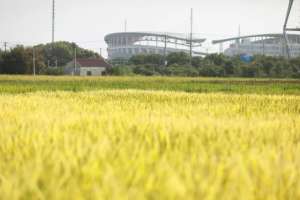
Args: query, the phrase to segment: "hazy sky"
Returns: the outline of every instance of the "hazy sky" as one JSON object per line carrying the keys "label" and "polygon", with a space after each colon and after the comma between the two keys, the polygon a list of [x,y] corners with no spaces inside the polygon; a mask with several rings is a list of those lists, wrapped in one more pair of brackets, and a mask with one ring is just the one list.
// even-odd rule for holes
{"label": "hazy sky", "polygon": [[[120,32],[124,30],[124,20],[127,19],[128,23],[128,31],[151,31],[187,33],[189,30],[190,8],[194,7],[194,32],[201,33],[201,36],[210,39],[218,39],[224,37],[237,35],[238,31],[238,26],[240,23],[242,35],[257,33],[281,32],[288,1],[289,0],[56,0],[56,40],[65,40],[77,42],[84,47],[98,51],[101,47],[105,49],[106,47],[103,37],[107,34],[113,32]],[[0,0],[0,42],[7,41],[12,43],[21,43],[28,45],[45,42],[50,42],[51,38],[51,10],[52,0]]]}

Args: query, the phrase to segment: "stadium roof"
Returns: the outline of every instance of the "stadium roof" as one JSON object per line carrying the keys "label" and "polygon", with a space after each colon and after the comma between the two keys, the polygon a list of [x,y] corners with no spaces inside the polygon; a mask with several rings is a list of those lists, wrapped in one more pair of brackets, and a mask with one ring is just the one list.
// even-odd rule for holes
{"label": "stadium roof", "polygon": [[[269,34],[261,34],[251,35],[236,37],[229,38],[218,40],[213,40],[212,42],[213,44],[217,44],[226,42],[233,41],[241,39],[253,38],[258,37],[272,37],[276,38],[283,37],[283,34],[281,33],[273,33]],[[300,37],[300,35],[298,34],[288,34],[288,37]]]}
{"label": "stadium roof", "polygon": [[[105,36],[105,40],[108,40],[109,37],[127,36],[133,36],[133,35],[142,37],[147,36],[154,36],[163,37],[167,36],[169,38],[175,39],[188,41],[190,37],[190,36],[186,34],[176,33],[172,33],[154,32],[118,32],[120,33],[115,33],[109,34]],[[192,41],[195,42],[202,43],[206,41],[207,40],[203,38],[199,38],[195,36],[194,37]]]}

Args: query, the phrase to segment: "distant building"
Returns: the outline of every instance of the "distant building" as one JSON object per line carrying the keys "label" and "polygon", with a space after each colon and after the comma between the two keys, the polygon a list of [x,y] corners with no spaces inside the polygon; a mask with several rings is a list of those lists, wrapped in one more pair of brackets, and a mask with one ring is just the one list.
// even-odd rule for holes
{"label": "distant building", "polygon": [[97,59],[77,59],[75,65],[75,60],[72,61],[68,63],[65,67],[65,74],[70,75],[90,76],[99,76],[106,75],[108,69],[112,67],[109,63],[107,63],[103,58],[99,58]]}
{"label": "distant building", "polygon": [[[272,56],[277,57],[286,55],[286,49],[285,42],[283,34],[261,34],[257,35],[253,35],[237,37],[229,38],[218,40],[213,41],[213,44],[220,44],[220,49],[223,49],[223,45],[226,43],[229,43],[229,46],[223,53],[228,56],[247,55],[261,55]],[[300,57],[300,35],[292,34],[288,34],[288,38],[290,47],[291,55],[293,57]]]}
{"label": "distant building", "polygon": [[193,55],[207,55],[204,53],[196,51],[196,48],[201,47],[202,43],[206,41],[206,39],[196,37],[195,34],[192,38],[188,35],[176,33],[166,33],[144,32],[123,32],[119,33],[113,33],[105,36],[105,40],[108,46],[108,60],[129,60],[132,56],[140,54],[155,54],[166,55],[173,52],[181,52],[190,53],[190,47],[192,42],[193,50]]}

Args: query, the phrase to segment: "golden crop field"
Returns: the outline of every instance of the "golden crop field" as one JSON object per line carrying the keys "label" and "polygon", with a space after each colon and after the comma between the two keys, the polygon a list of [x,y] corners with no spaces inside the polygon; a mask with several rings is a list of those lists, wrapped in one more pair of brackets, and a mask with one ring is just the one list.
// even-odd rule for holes
{"label": "golden crop field", "polygon": [[74,91],[39,91],[24,93],[0,93],[0,199],[6,200],[25,199],[145,199],[168,199],[247,200],[300,199],[300,95],[229,94],[217,92],[213,93],[188,93],[176,91],[114,90]]}

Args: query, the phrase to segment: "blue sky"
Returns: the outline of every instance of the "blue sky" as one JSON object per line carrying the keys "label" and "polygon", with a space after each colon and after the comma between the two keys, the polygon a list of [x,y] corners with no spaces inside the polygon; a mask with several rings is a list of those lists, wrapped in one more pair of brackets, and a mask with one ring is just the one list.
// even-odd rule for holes
{"label": "blue sky", "polygon": [[[189,17],[190,8],[194,7],[194,32],[199,33],[200,36],[210,39],[218,39],[224,37],[237,35],[238,31],[238,26],[240,23],[242,35],[258,33],[281,32],[284,18],[288,2],[288,0],[174,0],[83,0],[56,0],[56,40],[63,40],[74,41],[87,48],[97,51],[101,48],[105,49],[106,45],[103,39],[106,34],[113,32],[119,32],[124,30],[124,20],[127,19],[128,23],[128,31],[150,31],[187,33],[189,30]],[[1,0],[0,5],[0,41],[6,41],[11,42],[11,46],[15,43],[21,43],[26,45],[30,45],[39,43],[50,42],[51,38],[51,8],[52,0]],[[300,15],[293,14],[294,22],[300,21]],[[295,3],[296,11],[300,11],[300,4]]]}

